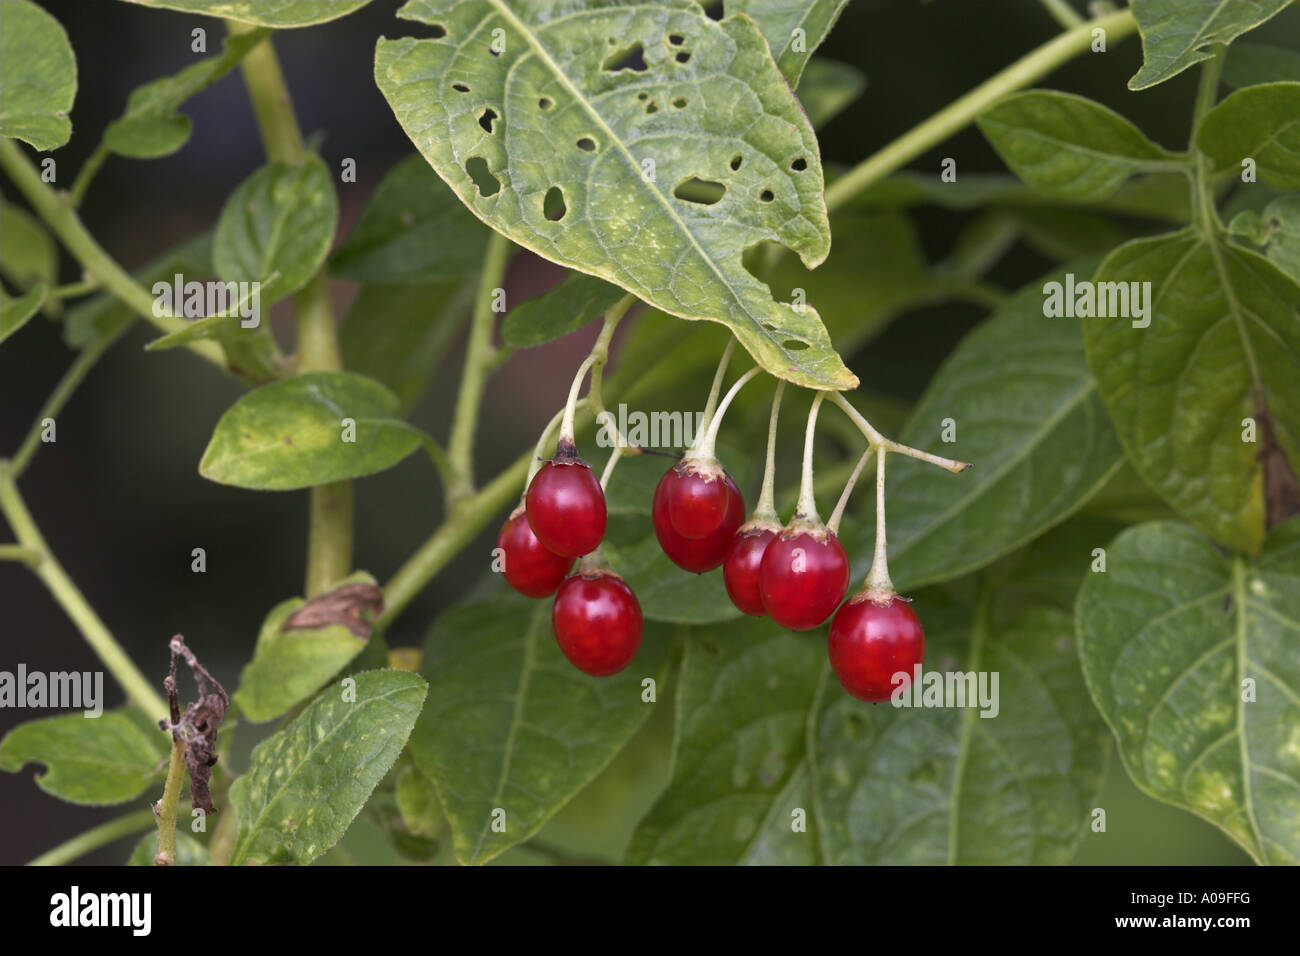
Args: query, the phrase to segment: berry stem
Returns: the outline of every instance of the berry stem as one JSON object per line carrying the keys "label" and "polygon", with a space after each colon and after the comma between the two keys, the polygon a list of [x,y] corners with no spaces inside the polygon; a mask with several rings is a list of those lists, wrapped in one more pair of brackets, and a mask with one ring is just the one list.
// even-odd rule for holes
{"label": "berry stem", "polygon": [[[567,408],[557,412],[544,428],[537,442],[524,486],[524,495],[526,495],[527,488],[545,460],[544,456],[549,443],[550,436],[567,412]],[[586,404],[586,399],[580,399],[575,403],[574,410]]]}
{"label": "berry stem", "polygon": [[710,393],[701,417],[703,431],[707,431],[713,417],[730,359],[734,350],[735,338],[729,338],[720,358],[711,387]]}
{"label": "berry stem", "polygon": [[[613,416],[608,413],[603,401],[603,372],[608,359],[608,351],[616,327],[626,313],[637,300],[630,294],[625,296],[605,313],[602,329],[588,356],[579,372],[571,389],[569,401],[573,403],[585,371],[589,368],[591,372],[591,380],[588,392],[587,403],[600,423],[611,426],[617,437],[616,446],[625,447],[625,454],[639,454],[641,450],[630,444],[614,422]],[[573,440],[573,424],[571,416],[568,420],[568,431],[561,430],[561,441],[567,435]]]}
{"label": "berry stem", "polygon": [[771,409],[764,475],[759,499],[753,517],[779,520],[775,507],[774,489],[775,477],[775,448],[780,406],[785,384],[784,380],[778,379]]}
{"label": "berry stem", "polygon": [[839,406],[858,427],[871,445],[936,465],[955,474],[972,467],[970,463],[962,462],[934,455],[899,443],[887,438],[877,431],[863,415],[839,392],[830,392],[830,399]]}
{"label": "berry stem", "polygon": [[583,381],[596,359],[594,353],[588,355],[578,368],[572,383],[564,410],[558,441],[561,445],[567,443],[571,445],[575,443],[575,434],[574,423],[579,391]]}
{"label": "berry stem", "polygon": [[715,461],[715,448],[717,435],[722,421],[729,406],[742,387],[763,370],[757,366],[741,376],[733,385],[722,400],[711,417],[705,429],[686,452],[685,458]]}
{"label": "berry stem", "polygon": [[863,454],[854,468],[844,488],[827,525],[831,532],[837,534],[841,520],[849,499],[863,468],[876,450],[876,446],[871,445]]}
{"label": "berry stem", "polygon": [[795,520],[802,519],[820,524],[820,519],[815,504],[813,456],[816,422],[820,406],[828,393],[824,391],[818,391],[811,405],[807,422],[800,492],[796,509]]}
{"label": "berry stem", "polygon": [[886,450],[881,448],[877,460],[876,501],[876,537],[872,564],[865,583],[865,588],[872,599],[886,604],[896,593],[889,574],[887,556],[885,501]]}
{"label": "berry stem", "polygon": [[606,491],[608,482],[618,462],[626,450],[626,446],[620,444],[612,449],[610,456],[607,462],[600,480],[600,484],[602,491]]}

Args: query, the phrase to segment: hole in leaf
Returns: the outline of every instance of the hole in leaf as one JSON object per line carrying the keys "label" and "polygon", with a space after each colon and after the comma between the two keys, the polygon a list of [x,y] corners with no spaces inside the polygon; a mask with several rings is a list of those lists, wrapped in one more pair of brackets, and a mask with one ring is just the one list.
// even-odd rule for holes
{"label": "hole in leaf", "polygon": [[434,39],[440,39],[447,36],[447,30],[444,25],[435,23],[429,26],[429,36]]}
{"label": "hole in leaf", "polygon": [[498,114],[491,108],[486,108],[478,120],[479,125],[488,133],[493,133],[493,121],[497,118]]}
{"label": "hole in leaf", "polygon": [[770,190],[766,189],[760,193],[759,197],[760,201],[767,203],[773,201],[774,197],[774,193]]}
{"label": "hole in leaf", "polygon": [[645,110],[646,114],[652,114],[658,111],[658,108],[655,102],[652,100],[647,103]]}
{"label": "hole in leaf", "polygon": [[668,36],[668,41],[671,45],[678,46],[684,42],[684,36],[677,34],[672,34]]}
{"label": "hole in leaf", "polygon": [[546,97],[541,97],[538,101],[538,107],[544,111],[548,111],[552,108],[554,104],[552,100]]}
{"label": "hole in leaf", "polygon": [[501,188],[500,181],[490,172],[486,160],[481,157],[475,156],[469,158],[466,164],[466,171],[475,184],[480,195],[486,197],[496,194]]}
{"label": "hole in leaf", "polygon": [[567,213],[567,209],[561,189],[557,186],[553,186],[546,193],[543,202],[543,214],[548,221],[557,222],[562,220]]}
{"label": "hole in leaf", "polygon": [[649,99],[649,94],[643,91],[638,94],[637,99],[643,101]]}
{"label": "hole in leaf", "polygon": [[790,168],[795,171],[804,171],[807,167],[807,161],[802,157],[797,157],[790,163]]}
{"label": "hole in leaf", "polygon": [[590,137],[583,137],[577,140],[576,144],[578,148],[584,151],[590,152],[596,150],[596,142]]}
{"label": "hole in leaf", "polygon": [[710,0],[710,2],[705,3],[703,7],[703,11],[707,17],[716,21],[722,19],[724,12],[724,5],[722,0]]}
{"label": "hole in leaf", "polygon": [[791,351],[800,351],[808,349],[809,345],[805,342],[792,339],[788,339],[782,343],[782,347]]}
{"label": "hole in leaf", "polygon": [[692,177],[678,184],[673,193],[674,197],[685,201],[703,205],[713,205],[720,201],[725,194],[726,188],[724,184],[695,177]]}
{"label": "hole in leaf", "polygon": [[622,50],[617,50],[610,54],[601,65],[602,71],[616,72],[626,70],[631,70],[635,72],[643,72],[648,69],[644,56],[643,46],[639,41],[629,47]]}
{"label": "hole in leaf", "polygon": [[768,331],[777,331],[777,327],[774,323],[768,322],[762,323],[764,329]]}
{"label": "hole in leaf", "polygon": [[672,104],[675,108],[680,109],[684,108],[687,104],[687,99],[683,97],[678,97],[673,100]]}
{"label": "hole in leaf", "polygon": [[691,56],[690,52],[683,51],[676,54],[675,58],[678,63],[684,64],[690,61]]}
{"label": "hole in leaf", "polygon": [[471,88],[466,84],[460,82],[452,83],[452,89],[461,93],[466,93],[471,91]]}
{"label": "hole in leaf", "polygon": [[740,169],[743,162],[743,156],[737,153],[730,161],[729,166],[734,171]]}

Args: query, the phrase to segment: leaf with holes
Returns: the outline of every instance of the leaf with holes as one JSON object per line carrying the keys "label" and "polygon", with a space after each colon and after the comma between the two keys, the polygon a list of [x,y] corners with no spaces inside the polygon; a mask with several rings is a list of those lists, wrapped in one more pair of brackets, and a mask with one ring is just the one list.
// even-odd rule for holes
{"label": "leaf with holes", "polygon": [[1259,179],[1279,189],[1300,189],[1300,82],[1280,82],[1252,86],[1234,92],[1213,108],[1203,119],[1196,133],[1196,146],[1211,159],[1215,173],[1241,169],[1244,159],[1254,159]]}
{"label": "leaf with holes", "polygon": [[68,116],[77,90],[77,70],[74,54],[63,28],[55,18],[28,0],[10,0],[0,4],[0,135],[22,139],[38,150],[49,151],[64,145],[71,136],[71,124]]}
{"label": "leaf with holes", "polygon": [[346,15],[366,5],[371,0],[126,0],[143,6],[213,16],[261,26],[276,28],[292,28],[309,26],[330,21]]}
{"label": "leaf with holes", "polygon": [[[36,775],[37,785],[59,799],[78,804],[99,805],[123,803],[140,795],[152,783],[162,778],[168,754],[168,738],[134,709],[103,712],[98,718],[88,718],[79,712],[28,721],[11,729],[0,742],[0,771],[17,772],[30,763],[44,764],[45,771]],[[79,683],[82,675],[72,674]]]}
{"label": "leaf with holes", "polygon": [[248,771],[231,785],[229,800],[239,822],[239,834],[231,856],[232,865],[268,863],[307,864],[338,842],[401,752],[419,715],[429,686],[420,676],[404,671],[380,670],[359,673],[327,688],[284,729],[260,743],[253,751]]}
{"label": "leaf with holes", "polygon": [[324,260],[334,237],[338,216],[338,202],[328,170],[318,156],[310,153],[300,166],[269,162],[238,186],[225,203],[214,234],[212,256],[217,276],[227,282],[260,282],[267,285],[274,276],[274,295],[279,298],[296,291],[309,280]]}
{"label": "leaf with holes", "polygon": [[1096,200],[1112,196],[1129,177],[1141,172],[1164,171],[1177,157],[1151,142],[1137,127],[1114,111],[1083,97],[1054,91],[1034,90],[1006,97],[979,117],[978,126],[1013,172],[1034,188],[1063,199]]}
{"label": "leaf with holes", "polygon": [[398,417],[398,398],[380,384],[354,373],[313,372],[265,386],[242,396],[219,420],[198,469],[204,477],[219,483],[260,490],[291,490],[359,477],[391,467],[422,445],[421,433]]}
{"label": "leaf with holes", "polygon": [[[888,458],[887,508],[891,573],[902,590],[968,573],[1038,536],[1082,506],[1121,465],[1122,451],[1086,363],[1081,332],[1075,320],[1043,314],[1048,284],[1064,282],[1067,273],[1089,276],[1093,263],[1081,261],[1026,286],[962,341],[937,373],[898,440],[976,464],[958,476],[902,455]],[[843,539],[855,565],[868,566],[874,546],[874,525],[867,513],[845,526]]]}
{"label": "leaf with holes", "polygon": [[729,16],[735,13],[745,14],[758,25],[769,45],[773,57],[792,88],[800,87],[802,74],[811,55],[829,34],[849,0],[724,0],[724,12]]}
{"label": "leaf with holes", "polygon": [[400,123],[428,161],[474,213],[516,242],[554,261],[613,282],[667,313],[726,324],[764,368],[781,378],[809,387],[844,389],[858,384],[835,351],[816,311],[782,304],[742,264],[745,250],[767,240],[793,248],[811,269],[827,256],[829,241],[820,159],[814,133],[752,21],[738,15],[715,23],[691,0],[632,6],[598,2],[577,9],[559,1],[510,5],[501,0],[411,1],[400,14],[433,27],[436,38],[379,40],[375,78]]}
{"label": "leaf with holes", "polygon": [[331,273],[342,277],[370,282],[405,283],[440,281],[460,278],[476,272],[481,264],[489,233],[421,157],[415,154],[397,163],[377,186],[355,226],[331,258]]}
{"label": "leaf with holes", "polygon": [[641,649],[629,668],[610,678],[594,678],[580,673],[563,657],[553,636],[548,604],[527,601],[514,595],[460,605],[437,620],[425,646],[421,670],[431,678],[430,696],[411,740],[411,752],[421,771],[434,781],[451,826],[457,858],[465,864],[481,864],[531,836],[568,800],[599,774],[660,704],[642,702],[642,680],[650,676],[662,684],[670,633],[665,627],[647,624]]}
{"label": "leaf with holes", "polygon": [[1141,90],[1165,81],[1213,55],[1215,44],[1227,44],[1282,11],[1292,0],[1133,0],[1131,5],[1142,38],[1144,65],[1128,82],[1130,90]]}
{"label": "leaf with holes", "polygon": [[528,347],[543,344],[571,333],[600,318],[626,295],[622,289],[596,277],[572,271],[557,287],[542,295],[525,301],[511,308],[502,323],[502,336],[506,344],[517,347]]}
{"label": "leaf with holes", "polygon": [[1292,520],[1273,529],[1257,562],[1220,552],[1211,541],[1180,522],[1156,522],[1127,529],[1107,547],[1107,572],[1089,575],[1079,593],[1076,610],[1080,654],[1090,693],[1115,735],[1126,771],[1144,792],[1198,814],[1223,829],[1261,863],[1294,864],[1300,862],[1300,760],[1296,737],[1300,721],[1300,521]]}
{"label": "leaf with holes", "polygon": [[1192,229],[1173,234],[1131,241],[1108,255],[1093,279],[1098,288],[1140,290],[1149,281],[1147,327],[1137,327],[1127,318],[1086,318],[1084,332],[1089,366],[1129,458],[1142,478],[1187,518],[1222,544],[1257,554],[1264,532],[1264,482],[1259,443],[1243,440],[1244,430],[1266,413],[1270,415],[1282,448],[1292,462],[1300,462],[1300,355],[1300,287],[1263,256]]}

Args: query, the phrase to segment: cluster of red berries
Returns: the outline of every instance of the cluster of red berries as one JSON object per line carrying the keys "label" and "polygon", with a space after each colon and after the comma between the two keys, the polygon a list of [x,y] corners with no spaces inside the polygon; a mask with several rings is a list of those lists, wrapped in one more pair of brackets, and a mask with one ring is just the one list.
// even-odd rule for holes
{"label": "cluster of red berries", "polygon": [[[662,550],[677,566],[701,574],[722,567],[726,589],[734,605],[747,615],[768,616],[790,630],[806,631],[821,625],[838,609],[830,629],[829,652],[832,668],[849,694],[868,701],[887,700],[894,688],[893,674],[911,672],[924,656],[924,635],[919,621],[905,599],[864,590],[842,605],[850,579],[849,560],[835,533],[818,520],[798,516],[783,528],[773,517],[757,514],[745,523],[745,501],[733,480],[716,462],[687,458],[668,470],[658,484],[652,501],[652,522]],[[589,674],[606,677],[627,667],[640,647],[643,625],[639,603],[628,584],[600,561],[586,562],[570,577],[574,559],[597,551],[607,526],[604,491],[589,467],[576,457],[576,448],[562,442],[555,458],[545,463],[529,483],[524,507],[512,514],[498,536],[507,582],[520,593],[537,598],[555,595],[551,621],[560,649],[575,666]]]}

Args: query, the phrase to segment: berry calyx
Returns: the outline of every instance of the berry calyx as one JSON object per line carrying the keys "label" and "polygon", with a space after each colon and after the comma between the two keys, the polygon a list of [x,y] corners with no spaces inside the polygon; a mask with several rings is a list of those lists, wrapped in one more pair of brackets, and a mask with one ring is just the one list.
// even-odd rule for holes
{"label": "berry calyx", "polygon": [[560,649],[575,667],[591,676],[609,676],[622,670],[633,660],[641,643],[643,627],[642,611],[633,591],[619,575],[607,569],[585,567],[562,583],[556,595],[552,612],[553,629]]}
{"label": "berry calyx", "polygon": [[520,507],[513,512],[498,534],[497,544],[502,561],[502,573],[509,585],[524,596],[540,598],[552,595],[568,575],[575,559],[554,554],[543,546],[530,527],[524,508]]}
{"label": "berry calyx", "polygon": [[[924,659],[925,645],[922,625],[906,599],[893,595],[872,594],[865,590],[854,596],[840,608],[831,624],[828,645],[831,666],[844,689],[853,696],[866,701],[879,702],[889,699],[895,689],[910,686],[916,666]],[[896,682],[895,675],[905,675]]]}
{"label": "berry calyx", "polygon": [[687,458],[669,470],[674,477],[668,481],[668,510],[673,529],[683,537],[692,540],[702,539],[715,532],[724,520],[730,496],[725,474],[718,463]]}
{"label": "berry calyx", "polygon": [[728,545],[723,561],[724,582],[729,596],[735,607],[747,615],[764,616],[766,612],[763,605],[760,584],[760,571],[763,557],[768,547],[781,530],[781,526],[773,519],[756,516],[739,529]]}
{"label": "berry calyx", "polygon": [[671,468],[660,481],[652,500],[652,522],[662,550],[677,566],[694,573],[702,573],[712,570],[721,564],[731,540],[744,521],[745,507],[742,495],[731,478],[724,474],[723,480],[728,492],[728,505],[721,524],[710,534],[703,538],[691,540],[679,534],[672,525],[669,513],[669,494],[675,472]]}
{"label": "berry calyx", "polygon": [[818,521],[797,517],[768,544],[760,566],[760,591],[764,609],[777,623],[792,630],[809,630],[822,624],[838,606],[846,593],[849,581],[849,560],[837,537]]}
{"label": "berry calyx", "polygon": [[526,514],[529,525],[544,548],[561,557],[577,557],[591,553],[598,547],[605,533],[607,518],[605,498],[599,482],[588,465],[579,459],[572,444],[561,440],[555,457],[543,465],[530,482],[526,496]]}

